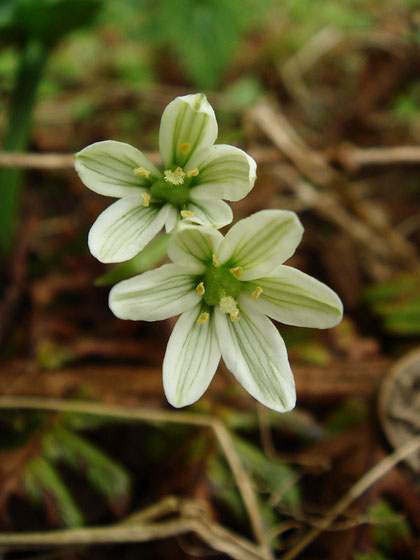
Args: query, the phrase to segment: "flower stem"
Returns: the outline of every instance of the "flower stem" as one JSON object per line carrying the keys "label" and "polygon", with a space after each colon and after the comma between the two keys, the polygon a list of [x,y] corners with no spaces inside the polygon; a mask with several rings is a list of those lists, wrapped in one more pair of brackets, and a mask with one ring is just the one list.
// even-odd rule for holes
{"label": "flower stem", "polygon": [[[27,148],[29,130],[37,88],[45,65],[48,49],[46,45],[39,40],[33,38],[25,44],[22,49],[14,87],[8,121],[3,144],[3,150],[21,152]],[[22,175],[22,170],[14,169],[0,169],[0,191],[2,195],[2,203],[0,207],[0,247],[3,252],[8,252],[12,244],[16,221]]]}

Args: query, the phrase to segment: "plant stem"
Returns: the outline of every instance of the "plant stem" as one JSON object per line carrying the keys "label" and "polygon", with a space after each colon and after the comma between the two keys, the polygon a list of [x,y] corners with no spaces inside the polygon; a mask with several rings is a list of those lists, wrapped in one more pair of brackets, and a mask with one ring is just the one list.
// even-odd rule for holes
{"label": "plant stem", "polygon": [[[22,49],[13,92],[8,122],[4,138],[3,147],[4,151],[24,151],[27,147],[29,131],[37,89],[46,60],[48,47],[39,40],[33,39],[27,42]],[[0,245],[2,252],[9,252],[12,243],[16,222],[16,218],[22,174],[22,170],[16,169],[0,169],[0,189],[2,200],[0,207]]]}

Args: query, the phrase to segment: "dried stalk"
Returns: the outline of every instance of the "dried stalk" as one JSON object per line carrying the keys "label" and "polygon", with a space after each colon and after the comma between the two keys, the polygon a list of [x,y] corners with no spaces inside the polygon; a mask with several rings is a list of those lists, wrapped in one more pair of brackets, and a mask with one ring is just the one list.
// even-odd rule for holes
{"label": "dried stalk", "polygon": [[289,552],[282,556],[281,560],[293,560],[324,531],[329,528],[336,518],[344,512],[349,506],[354,501],[358,498],[371,486],[379,480],[398,463],[420,449],[420,436],[410,440],[391,454],[386,457],[359,479],[350,489],[332,508],[325,517],[318,522],[316,527],[312,528]]}
{"label": "dried stalk", "polygon": [[[311,150],[318,161],[323,159],[337,162],[350,172],[357,171],[360,167],[371,166],[381,166],[407,164],[420,165],[420,147],[416,146],[361,148],[350,144],[346,144],[337,148],[333,153],[329,149],[324,153]],[[40,153],[21,153],[0,151],[0,167],[57,170],[74,169],[74,154]],[[259,165],[272,165],[284,160],[283,155],[276,148],[266,147],[252,147],[247,152],[256,160]],[[154,151],[144,153],[153,163],[158,164],[160,160],[160,154]]]}
{"label": "dried stalk", "polygon": [[[191,500],[181,500],[173,496],[169,496],[154,505],[131,516],[122,522],[108,527],[97,527],[59,530],[44,532],[0,534],[0,547],[4,549],[24,549],[40,547],[56,547],[82,545],[91,545],[123,543],[137,543],[172,537],[194,532],[212,549],[226,554],[236,560],[264,560],[268,558],[260,548],[211,520],[200,502]],[[156,521],[169,514],[176,514],[176,518],[165,521]]]}
{"label": "dried stalk", "polygon": [[[348,188],[346,177],[329,166],[325,158],[319,153],[312,150],[296,132],[285,117],[266,102],[261,102],[250,112],[250,118],[270,139],[277,148],[292,162],[302,175],[321,187],[327,191],[333,191],[340,206],[347,207],[354,213],[358,220],[358,230],[363,231],[362,236],[370,241],[367,248],[376,257],[383,258],[382,252],[385,247],[387,260],[396,262],[412,269],[420,270],[420,261],[415,247],[388,224],[384,218],[379,218],[375,213],[370,211],[370,207],[354,196]],[[376,247],[380,247],[379,254]]]}
{"label": "dried stalk", "polygon": [[237,454],[230,436],[223,422],[216,418],[193,413],[134,407],[77,400],[67,400],[32,397],[2,396],[0,400],[0,408],[7,409],[14,408],[48,410],[67,412],[75,412],[150,422],[166,422],[186,424],[210,428],[212,429],[225,455],[234,477],[248,514],[253,532],[256,539],[263,549],[266,559],[271,559],[271,554],[265,544],[265,539],[263,525],[251,480],[243,467]]}

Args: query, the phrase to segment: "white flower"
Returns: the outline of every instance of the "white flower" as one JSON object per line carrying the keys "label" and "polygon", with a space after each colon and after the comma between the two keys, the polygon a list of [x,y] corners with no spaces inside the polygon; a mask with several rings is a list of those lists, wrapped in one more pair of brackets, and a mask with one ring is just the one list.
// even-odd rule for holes
{"label": "white flower", "polygon": [[293,254],[302,237],[303,229],[294,212],[278,210],[264,210],[236,223],[224,237],[214,229],[191,225],[183,226],[172,236],[167,253],[173,262],[119,283],[111,290],[109,304],[115,315],[123,319],[155,321],[181,314],[169,340],[163,365],[163,377],[165,392],[169,402],[176,407],[186,406],[198,400],[206,390],[222,357],[227,367],[250,394],[269,408],[285,413],[295,406],[295,386],[284,343],[277,329],[267,316],[290,325],[323,328],[335,326],[342,319],[342,305],[338,296],[327,286],[307,275],[282,263]]}
{"label": "white flower", "polygon": [[256,177],[256,165],[253,159],[236,147],[225,145],[215,145],[218,129],[214,112],[203,93],[176,98],[166,108],[162,116],[159,134],[159,145],[164,170],[160,170],[145,157],[142,152],[127,144],[113,141],[105,141],[92,144],[75,155],[75,167],[83,183],[92,190],[100,194],[120,199],[102,213],[92,227],[89,234],[89,247],[92,254],[102,262],[122,262],[137,255],[163,226],[170,232],[181,219],[193,219],[202,224],[219,228],[232,221],[232,210],[222,199],[236,201],[242,199],[253,187]]}

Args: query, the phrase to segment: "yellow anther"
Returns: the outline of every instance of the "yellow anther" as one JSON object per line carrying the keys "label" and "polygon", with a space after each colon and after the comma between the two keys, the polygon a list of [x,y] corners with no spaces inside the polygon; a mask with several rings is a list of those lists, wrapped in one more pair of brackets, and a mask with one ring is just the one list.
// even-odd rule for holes
{"label": "yellow anther", "polygon": [[148,207],[150,202],[151,196],[147,193],[145,192],[141,194],[141,195],[143,199],[143,205],[144,207]]}
{"label": "yellow anther", "polygon": [[182,152],[184,155],[188,154],[191,148],[191,145],[188,143],[180,143],[178,146],[178,150]]}
{"label": "yellow anther", "polygon": [[199,324],[203,324],[208,321],[209,317],[209,313],[207,312],[203,312],[200,316],[197,321]]}
{"label": "yellow anther", "polygon": [[234,312],[230,313],[230,320],[233,322],[239,322],[240,318],[239,315],[239,311],[237,308]]}
{"label": "yellow anther", "polygon": [[181,212],[180,213],[183,218],[191,218],[195,216],[194,212],[187,210],[181,210]]}
{"label": "yellow anther", "polygon": [[197,285],[196,290],[197,294],[200,296],[204,295],[205,291],[205,287],[203,282],[201,282]]}
{"label": "yellow anther", "polygon": [[140,167],[133,170],[134,175],[143,176],[141,177],[149,178],[150,176],[150,171],[149,171],[142,167]]}
{"label": "yellow anther", "polygon": [[182,169],[181,167],[176,167],[175,171],[167,170],[164,171],[164,176],[166,181],[175,185],[180,185],[184,183],[185,174]]}
{"label": "yellow anther", "polygon": [[236,266],[238,267],[231,268],[229,271],[234,277],[238,279],[242,276],[243,270],[244,269],[240,266]]}
{"label": "yellow anther", "polygon": [[197,176],[199,174],[199,170],[196,168],[193,169],[187,172],[187,177],[189,178]]}
{"label": "yellow anther", "polygon": [[217,254],[214,253],[212,256],[212,261],[214,266],[216,267],[220,267],[220,262],[219,262]]}
{"label": "yellow anther", "polygon": [[257,301],[263,292],[263,288],[261,286],[257,286],[255,290],[252,292],[252,296],[255,301]]}

